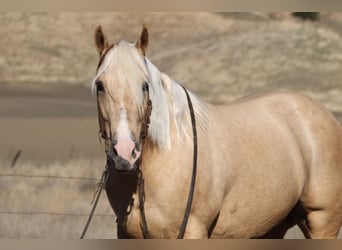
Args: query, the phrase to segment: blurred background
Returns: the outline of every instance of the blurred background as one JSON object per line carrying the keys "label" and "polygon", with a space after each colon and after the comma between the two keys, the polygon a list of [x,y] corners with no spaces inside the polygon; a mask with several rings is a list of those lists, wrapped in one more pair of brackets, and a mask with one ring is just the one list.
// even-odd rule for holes
{"label": "blurred background", "polygon": [[[105,163],[103,149],[98,139],[98,129],[95,98],[91,93],[90,86],[98,60],[98,55],[94,45],[93,33],[96,26],[101,24],[110,41],[115,42],[123,39],[134,42],[140,33],[143,23],[149,28],[150,40],[147,55],[159,69],[190,89],[203,99],[217,104],[231,101],[246,95],[270,91],[287,90],[299,91],[320,100],[342,122],[342,13],[292,13],[288,12],[270,13],[118,13],[101,12],[91,13],[44,13],[0,12],[0,222],[0,238],[79,238],[91,207],[90,203]],[[89,238],[116,238],[115,217],[104,194],[87,234]],[[295,227],[287,234],[287,238],[304,238]]]}

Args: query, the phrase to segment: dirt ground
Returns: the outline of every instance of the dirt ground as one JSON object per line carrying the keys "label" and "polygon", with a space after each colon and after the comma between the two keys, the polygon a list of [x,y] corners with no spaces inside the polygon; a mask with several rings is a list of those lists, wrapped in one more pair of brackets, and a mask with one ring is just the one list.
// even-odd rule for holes
{"label": "dirt ground", "polygon": [[[150,32],[150,43],[147,55],[159,69],[189,88],[203,99],[215,103],[228,102],[243,96],[262,92],[288,90],[299,91],[318,99],[342,122],[342,13],[322,13],[318,22],[304,21],[286,15],[273,18],[267,13],[98,13],[0,13],[0,132],[0,174],[17,174],[23,172],[45,174],[59,166],[55,175],[70,175],[96,178],[100,175],[104,154],[98,139],[98,129],[95,99],[90,90],[90,86],[98,58],[93,42],[93,33],[96,25],[101,24],[113,42],[123,39],[135,41],[144,22],[148,27]],[[16,179],[21,184],[15,187],[11,185],[13,177],[0,177],[0,185],[3,190],[0,194],[0,220],[7,222],[0,225],[0,238],[77,238],[85,220],[84,216],[58,217],[46,215],[33,215],[2,213],[8,211],[30,211],[40,209],[35,204],[27,205],[27,199],[42,190],[46,193],[34,201],[45,204],[44,211],[56,211],[55,202],[59,200],[58,212],[88,213],[94,183],[78,186],[51,183],[47,180]],[[98,218],[90,237],[97,238],[111,238],[115,234],[114,224],[105,219]],[[291,238],[303,237],[296,229],[287,235]],[[14,167],[10,165],[18,151],[22,152]],[[9,199],[15,206],[10,208],[3,204]],[[99,211],[111,215],[111,209],[106,207]],[[75,163],[79,172],[71,172]],[[49,224],[59,229],[51,232]],[[78,196],[84,197],[76,206]],[[50,191],[57,196],[53,200]],[[78,229],[70,229],[76,223]]]}

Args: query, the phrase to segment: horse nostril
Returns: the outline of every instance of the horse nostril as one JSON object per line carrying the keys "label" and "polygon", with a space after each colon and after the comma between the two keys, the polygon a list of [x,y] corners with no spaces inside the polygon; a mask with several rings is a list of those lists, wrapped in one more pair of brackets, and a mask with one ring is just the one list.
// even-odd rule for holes
{"label": "horse nostril", "polygon": [[134,148],[131,154],[131,155],[134,160],[137,156]]}
{"label": "horse nostril", "polygon": [[118,153],[116,149],[115,148],[114,146],[113,149],[113,154],[114,152],[115,156],[118,156]]}
{"label": "horse nostril", "polygon": [[115,143],[116,142],[112,141],[109,146],[109,151],[108,149],[107,155],[111,156],[112,158],[119,155],[118,154],[118,153],[116,149],[115,148]]}

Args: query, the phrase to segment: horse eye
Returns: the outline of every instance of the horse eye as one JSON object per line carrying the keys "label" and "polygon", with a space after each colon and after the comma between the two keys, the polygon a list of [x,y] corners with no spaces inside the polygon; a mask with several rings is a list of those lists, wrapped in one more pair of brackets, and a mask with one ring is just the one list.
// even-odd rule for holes
{"label": "horse eye", "polygon": [[97,93],[98,92],[104,92],[105,90],[103,84],[103,82],[98,80],[98,81],[95,82],[96,86]]}
{"label": "horse eye", "polygon": [[100,137],[103,139],[107,139],[106,133],[103,131],[101,132],[100,133]]}
{"label": "horse eye", "polygon": [[142,89],[145,93],[147,91],[148,93],[149,89],[149,86],[147,82],[144,82],[143,87],[142,85]]}

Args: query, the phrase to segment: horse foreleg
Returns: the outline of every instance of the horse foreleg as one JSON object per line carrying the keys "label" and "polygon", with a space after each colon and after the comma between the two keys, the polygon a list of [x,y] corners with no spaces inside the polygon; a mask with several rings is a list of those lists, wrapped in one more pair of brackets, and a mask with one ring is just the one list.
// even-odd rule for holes
{"label": "horse foreleg", "polygon": [[190,215],[186,229],[186,231],[184,235],[184,239],[207,239],[208,237],[208,231],[207,226],[194,217]]}

